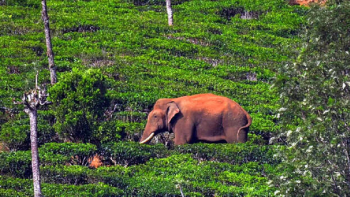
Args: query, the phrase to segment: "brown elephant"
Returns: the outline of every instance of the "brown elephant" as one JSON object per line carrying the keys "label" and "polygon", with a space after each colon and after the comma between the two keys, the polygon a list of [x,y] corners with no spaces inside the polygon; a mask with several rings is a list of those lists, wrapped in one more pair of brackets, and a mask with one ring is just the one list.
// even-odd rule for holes
{"label": "brown elephant", "polygon": [[156,133],[167,131],[174,132],[175,136],[174,143],[177,145],[181,145],[186,143],[205,142],[225,142],[230,143],[241,142],[243,143],[247,141],[247,136],[252,120],[250,116],[239,104],[228,98],[211,94],[198,94],[198,95],[179,97],[180,98],[166,98],[157,100],[152,111],[150,112],[146,126],[140,141],[140,143],[148,143]]}

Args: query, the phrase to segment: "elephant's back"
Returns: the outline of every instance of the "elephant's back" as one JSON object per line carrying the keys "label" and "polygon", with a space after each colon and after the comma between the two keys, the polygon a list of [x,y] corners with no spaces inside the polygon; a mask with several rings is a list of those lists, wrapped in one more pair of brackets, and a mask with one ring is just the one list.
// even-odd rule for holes
{"label": "elephant's back", "polygon": [[250,117],[248,113],[236,102],[233,100],[223,96],[220,96],[212,94],[197,94],[199,95],[188,96],[186,104],[190,106],[189,108],[193,109],[198,112],[202,114],[210,114],[215,116],[219,116],[220,115],[232,118],[232,117],[245,120],[245,121],[249,122]]}
{"label": "elephant's back", "polygon": [[188,96],[181,97],[178,99],[182,99],[187,100],[191,102],[219,102],[221,103],[226,100],[231,100],[226,97],[215,95],[210,93],[206,93],[204,94],[199,94]]}
{"label": "elephant's back", "polygon": [[230,103],[235,103],[234,101],[226,97],[216,95],[208,93],[209,94],[199,94],[191,96],[188,96],[187,100],[191,103],[200,105],[204,107],[209,107],[213,105],[216,106],[220,105],[222,106],[226,106]]}
{"label": "elephant's back", "polygon": [[187,96],[178,98],[178,103],[180,103],[180,106],[184,107],[184,108],[193,111],[191,112],[210,113],[216,112],[220,113],[229,107],[229,103],[233,102],[233,101],[225,97],[219,96],[212,94],[196,94],[198,95]]}

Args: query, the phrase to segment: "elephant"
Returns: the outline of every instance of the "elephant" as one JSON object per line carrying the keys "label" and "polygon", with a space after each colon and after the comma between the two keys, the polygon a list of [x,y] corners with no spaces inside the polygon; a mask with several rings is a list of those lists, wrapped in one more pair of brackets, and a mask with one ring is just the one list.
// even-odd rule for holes
{"label": "elephant", "polygon": [[197,94],[197,95],[178,97],[180,98],[162,98],[156,101],[152,110],[148,116],[148,120],[141,138],[140,141],[141,144],[147,143],[158,133],[167,131],[175,133],[174,144],[177,145],[189,144],[199,142],[218,143],[222,142],[231,143],[246,143],[249,127],[252,122],[250,115],[236,102],[228,98],[212,94]]}

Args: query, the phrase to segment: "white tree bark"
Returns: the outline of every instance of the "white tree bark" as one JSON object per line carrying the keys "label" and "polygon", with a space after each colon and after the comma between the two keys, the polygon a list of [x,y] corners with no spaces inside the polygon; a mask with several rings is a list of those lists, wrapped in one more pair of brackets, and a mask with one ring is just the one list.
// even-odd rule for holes
{"label": "white tree bark", "polygon": [[45,101],[49,94],[46,94],[46,89],[41,89],[37,84],[38,73],[37,73],[35,81],[36,82],[35,89],[23,94],[22,101],[20,102],[16,102],[14,101],[15,104],[23,104],[25,108],[24,109],[25,112],[29,115],[30,123],[30,137],[31,143],[32,165],[33,181],[34,189],[34,197],[41,197],[42,195],[41,190],[40,171],[40,167],[38,149],[37,125],[37,110],[40,105],[44,105],[51,104],[51,102]]}
{"label": "white tree bark", "polygon": [[39,161],[37,133],[37,111],[36,107],[35,109],[26,108],[25,111],[29,116],[30,122],[30,135],[31,145],[32,165],[33,180],[34,190],[34,197],[42,197],[41,188],[40,172],[39,165]]}
{"label": "white tree bark", "polygon": [[56,83],[57,83],[56,67],[54,63],[54,55],[53,53],[51,40],[49,22],[49,18],[47,12],[46,0],[42,0],[42,19],[44,23],[45,29],[45,35],[46,41],[47,53],[49,65],[50,75],[51,83],[52,85]]}
{"label": "white tree bark", "polygon": [[168,17],[168,24],[169,26],[173,26],[173,14],[171,4],[171,0],[166,0],[166,6]]}

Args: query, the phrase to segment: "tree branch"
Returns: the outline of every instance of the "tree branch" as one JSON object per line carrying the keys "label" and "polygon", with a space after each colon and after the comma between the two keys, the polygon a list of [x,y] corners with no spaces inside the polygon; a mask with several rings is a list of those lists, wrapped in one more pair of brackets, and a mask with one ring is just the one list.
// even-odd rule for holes
{"label": "tree branch", "polygon": [[40,101],[39,104],[42,105],[51,105],[53,103],[50,101],[43,101],[45,102]]}

